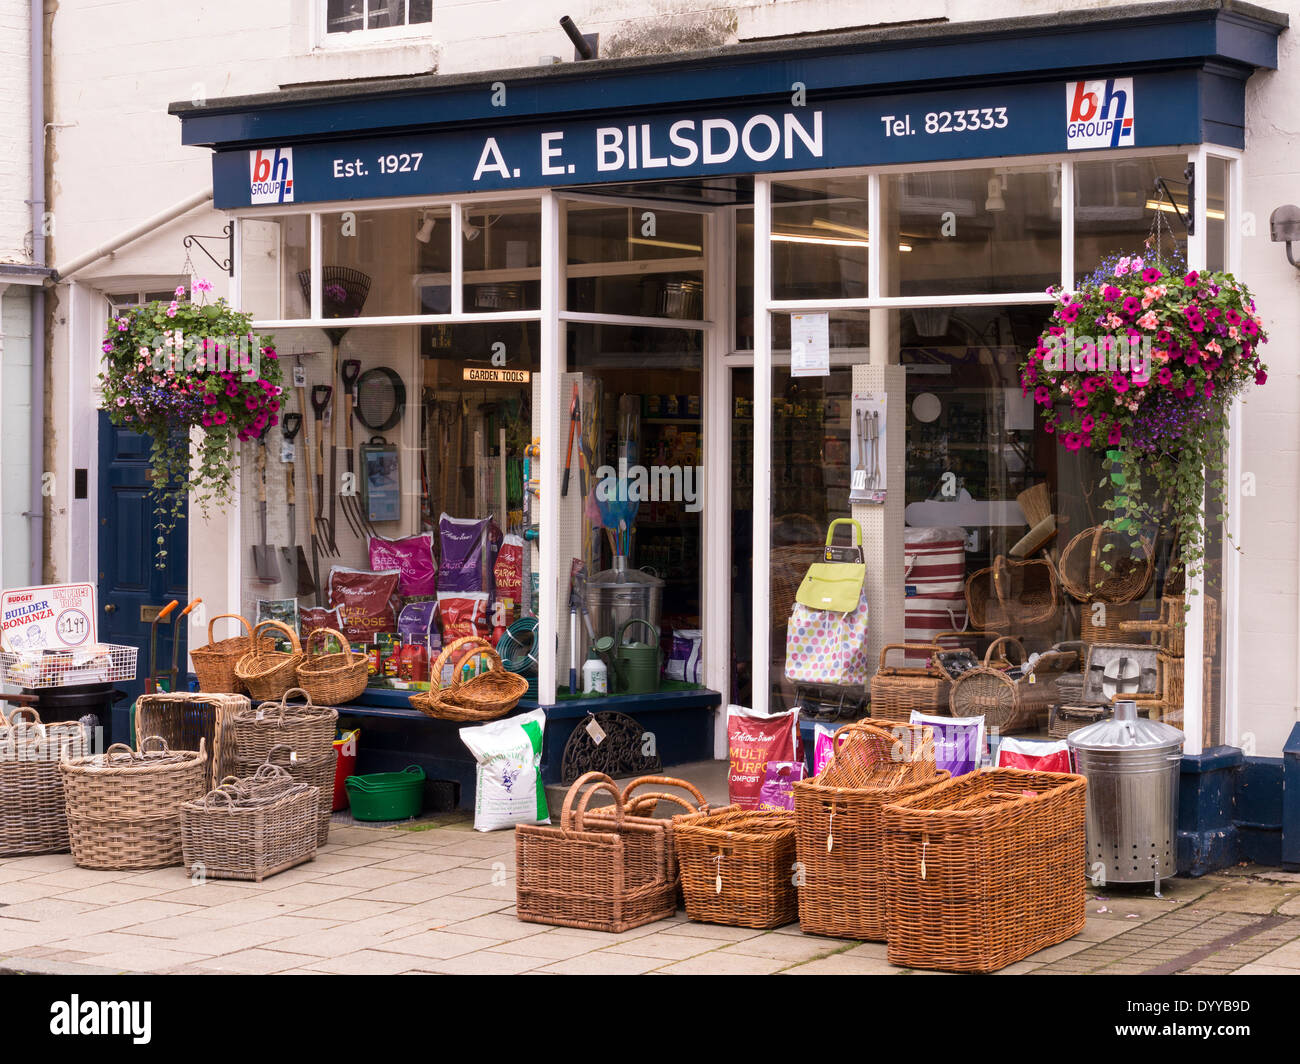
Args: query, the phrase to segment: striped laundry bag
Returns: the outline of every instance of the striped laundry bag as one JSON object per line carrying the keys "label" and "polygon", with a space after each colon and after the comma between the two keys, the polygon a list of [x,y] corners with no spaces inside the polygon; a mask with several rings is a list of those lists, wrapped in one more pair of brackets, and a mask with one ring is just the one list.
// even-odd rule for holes
{"label": "striped laundry bag", "polygon": [[[906,528],[905,532],[905,642],[909,644],[930,644],[939,633],[964,629],[967,624],[967,607],[965,595],[966,568],[963,530],[959,529],[923,528]],[[920,666],[926,664],[924,655],[909,652],[905,657],[908,665]]]}

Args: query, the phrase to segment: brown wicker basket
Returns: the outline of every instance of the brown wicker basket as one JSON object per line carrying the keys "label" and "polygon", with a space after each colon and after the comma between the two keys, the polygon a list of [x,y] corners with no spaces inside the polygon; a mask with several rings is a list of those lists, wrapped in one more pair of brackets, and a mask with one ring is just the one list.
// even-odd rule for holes
{"label": "brown wicker basket", "polygon": [[[485,722],[503,717],[513,709],[528,689],[528,680],[520,675],[506,670],[496,650],[485,640],[472,636],[456,639],[445,647],[430,670],[430,677],[441,678],[444,665],[450,660],[456,660],[450,687],[410,695],[409,703],[424,714],[435,719],[463,722]],[[491,665],[490,670],[462,682],[458,676],[462,662],[479,655],[486,657]]]}
{"label": "brown wicker basket", "polygon": [[235,762],[239,777],[253,776],[271,767],[282,769],[294,779],[318,790],[316,809],[316,839],[319,847],[327,844],[332,812],[334,786],[338,754],[331,744],[330,752],[325,756],[313,759],[304,758],[290,743],[273,746],[261,763],[240,758]]}
{"label": "brown wicker basket", "polygon": [[[339,631],[327,628],[312,630],[303,643],[303,658],[296,667],[299,688],[304,690],[317,705],[337,705],[346,703],[360,696],[366,689],[368,678],[368,658],[364,653],[354,652],[346,637]],[[312,648],[317,638],[327,636],[335,636],[343,649],[339,652],[313,655]]]}
{"label": "brown wicker basket", "polygon": [[[247,621],[240,614],[228,613],[215,616],[208,622],[208,645],[189,651],[201,691],[217,693],[246,693],[246,689],[235,673],[235,667],[240,658],[255,648],[252,630]],[[216,620],[231,618],[239,621],[244,628],[245,634],[217,641],[213,640],[213,631]]]}
{"label": "brown wicker basket", "polygon": [[1097,599],[1080,603],[1080,641],[1085,644],[1126,642],[1123,625],[1136,620],[1139,610],[1139,603],[1116,604]]}
{"label": "brown wicker basket", "polygon": [[205,786],[210,790],[233,770],[235,749],[232,722],[236,714],[251,707],[248,698],[240,694],[187,693],[155,693],[142,695],[136,701],[134,717],[135,736],[160,736],[170,748],[177,750],[197,749],[202,739],[212,754],[205,773]]}
{"label": "brown wicker basket", "polygon": [[1052,562],[1042,559],[1011,561],[998,554],[992,566],[973,572],[966,580],[966,597],[970,622],[973,628],[1005,633],[1014,631],[1023,637],[1034,632],[1050,632],[1056,628],[1061,604],[1057,574]]}
{"label": "brown wicker basket", "polygon": [[797,856],[804,876],[798,892],[799,922],[804,933],[879,941],[886,935],[887,887],[882,859],[883,835],[880,810],[885,803],[949,779],[948,771],[936,771],[932,728],[913,725],[896,725],[888,730],[852,723],[835,733],[833,758],[816,778],[794,783]]}
{"label": "brown wicker basket", "polygon": [[[1120,627],[1124,633],[1149,633],[1153,644],[1168,654],[1180,656],[1185,652],[1186,611],[1185,600],[1181,595],[1162,597],[1159,619],[1152,621],[1137,620],[1122,623]],[[1218,604],[1215,598],[1206,595],[1204,599],[1204,640],[1205,656],[1212,657],[1216,654],[1219,628]]]}
{"label": "brown wicker basket", "polygon": [[59,765],[61,758],[85,757],[89,746],[87,730],[78,722],[43,724],[34,708],[13,709],[6,724],[0,713],[0,857],[69,852],[70,848],[65,810],[64,790]]}
{"label": "brown wicker basket", "polygon": [[184,862],[187,868],[201,868],[207,878],[261,881],[265,878],[315,858],[317,851],[318,789],[294,779],[288,772],[276,767],[273,773],[260,770],[255,776],[237,780],[232,779],[201,798],[181,805],[181,822]]}
{"label": "brown wicker basket", "polygon": [[744,810],[734,805],[710,812],[673,816],[673,829],[687,914],[693,921],[762,929],[781,926],[797,919],[795,822],[793,813]]}
{"label": "brown wicker basket", "polygon": [[1076,934],[1084,928],[1086,872],[1085,819],[1086,780],[1078,775],[999,769],[963,776],[899,798],[883,807],[884,851],[889,897],[887,916],[888,961],[911,968],[982,972],[993,972]]}
{"label": "brown wicker basket", "polygon": [[[171,751],[161,738],[153,736],[143,739],[137,752],[122,744],[112,745],[105,753],[62,761],[60,767],[63,782],[70,846],[76,865],[96,869],[149,869],[182,863],[180,805],[203,795],[208,751],[202,739],[198,751]],[[155,742],[161,750],[146,749]]]}
{"label": "brown wicker basket", "polygon": [[983,665],[964,673],[953,682],[950,699],[952,714],[957,717],[984,716],[986,729],[998,728],[1004,732],[1030,725],[1047,714],[1050,706],[1059,700],[1054,678],[1069,669],[1078,661],[1074,651],[1049,651],[1040,655],[1032,672],[1018,678],[1008,676],[1007,671],[993,665],[993,660],[1001,645],[1018,647],[1022,663],[1028,659],[1022,643],[1011,637],[1002,637],[988,648]]}
{"label": "brown wicker basket", "polygon": [[[247,705],[232,715],[232,732],[234,743],[234,757],[243,774],[250,774],[266,761],[271,751],[281,745],[294,752],[297,760],[305,763],[318,761],[332,754],[337,731],[338,711],[330,707],[314,705],[309,695],[301,689],[295,688],[286,692],[280,700],[261,703],[255,709]],[[303,703],[289,703],[293,695],[302,695],[307,700]]]}
{"label": "brown wicker basket", "polygon": [[234,673],[255,701],[281,699],[287,691],[297,686],[297,668],[304,658],[296,631],[278,620],[265,620],[253,628],[253,641],[257,645],[258,633],[263,629],[279,629],[289,638],[292,649],[289,653],[276,649],[273,639],[267,641],[266,648],[253,650],[238,659]]}
{"label": "brown wicker basket", "polygon": [[[516,825],[516,872],[517,918],[522,921],[617,933],[670,916],[675,910],[675,885],[666,870],[665,831],[640,817],[627,817],[618,788],[608,776],[592,772],[579,777],[566,794],[559,827],[547,825]],[[611,813],[592,819],[601,825],[594,829],[586,818],[586,805],[597,791],[609,792],[615,801]]]}
{"label": "brown wicker basket", "polygon": [[1145,539],[1140,540],[1141,554],[1135,556],[1130,536],[1099,525],[1082,531],[1072,538],[1061,554],[1058,565],[1058,573],[1062,587],[1079,602],[1099,601],[1117,605],[1134,602],[1142,597],[1150,585],[1154,572],[1153,545]]}
{"label": "brown wicker basket", "polygon": [[773,629],[786,627],[794,607],[797,591],[811,565],[824,559],[825,543],[819,543],[797,544],[773,547],[770,552],[770,609],[771,621]]}
{"label": "brown wicker basket", "polygon": [[[937,644],[909,644],[895,643],[882,646],[879,667],[870,681],[870,712],[875,718],[907,723],[913,710],[928,714],[949,712],[949,695],[951,682],[945,672],[934,663],[934,655],[944,650]],[[891,650],[928,654],[927,662],[924,667],[886,665],[886,657]]]}

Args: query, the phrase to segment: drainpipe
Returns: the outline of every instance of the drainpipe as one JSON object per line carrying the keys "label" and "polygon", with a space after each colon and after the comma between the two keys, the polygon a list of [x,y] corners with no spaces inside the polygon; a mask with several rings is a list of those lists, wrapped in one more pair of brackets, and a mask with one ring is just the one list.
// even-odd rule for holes
{"label": "drainpipe", "polygon": [[110,240],[79,256],[74,259],[58,265],[55,269],[55,281],[67,280],[71,275],[100,260],[113,254],[121,248],[211,200],[213,192],[210,187],[197,193],[125,231],[118,234]]}
{"label": "drainpipe", "polygon": [[[42,492],[45,464],[46,300],[44,286],[36,286],[31,293],[31,415],[32,439],[29,443],[30,465],[29,541],[30,553],[30,579],[32,586],[44,583],[45,499]],[[31,176],[32,259],[35,266],[46,266],[45,213],[45,158],[44,125],[45,115],[44,0],[30,0],[30,54]]]}

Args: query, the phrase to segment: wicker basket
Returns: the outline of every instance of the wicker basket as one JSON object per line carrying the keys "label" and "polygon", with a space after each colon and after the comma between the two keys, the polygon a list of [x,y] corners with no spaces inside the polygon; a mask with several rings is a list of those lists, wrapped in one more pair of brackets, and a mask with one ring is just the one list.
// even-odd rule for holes
{"label": "wicker basket", "polygon": [[181,805],[182,846],[186,868],[200,867],[207,878],[261,881],[265,878],[315,858],[317,851],[318,789],[296,780],[286,771],[275,767],[274,772],[260,771],[253,777],[229,781],[202,798]]}
{"label": "wicker basket", "polygon": [[[638,817],[627,816],[618,789],[609,777],[599,773],[586,773],[571,786],[564,800],[560,826],[518,824],[516,828],[516,869],[517,918],[522,921],[617,933],[668,917],[675,911],[675,886],[666,869],[665,830]],[[613,813],[592,819],[601,825],[595,829],[587,822],[586,807],[592,795],[603,790],[614,796]]]}
{"label": "wicker basket", "polygon": [[68,852],[70,847],[65,810],[64,790],[59,765],[61,758],[84,757],[89,749],[87,730],[78,722],[43,724],[35,709],[19,708],[12,711],[6,724],[0,713],[0,857]]}
{"label": "wicker basket", "polygon": [[897,724],[888,731],[853,723],[835,733],[833,758],[816,778],[794,783],[797,856],[804,876],[798,892],[799,922],[804,933],[879,941],[886,935],[887,887],[882,859],[883,835],[880,810],[885,803],[949,779],[948,771],[936,771],[932,728]]}
{"label": "wicker basket", "polygon": [[707,813],[675,815],[672,822],[687,914],[693,921],[762,929],[778,927],[797,919],[795,822],[793,813],[744,810],[734,805]]}
{"label": "wicker basket", "polygon": [[772,629],[784,628],[788,623],[795,604],[797,591],[811,565],[824,559],[825,544],[819,543],[785,545],[772,548],[770,552],[770,610]]}
{"label": "wicker basket", "polygon": [[897,799],[883,807],[885,865],[890,898],[887,914],[888,961],[911,968],[982,972],[993,972],[1076,934],[1084,928],[1086,872],[1085,817],[1086,780],[1077,775],[999,769],[954,779]]}
{"label": "wicker basket", "polygon": [[[659,802],[667,802],[679,807],[687,813],[707,813],[711,809],[703,794],[693,784],[678,778],[655,775],[637,777],[626,785],[621,794],[625,816],[638,818],[663,832],[665,871],[674,885],[677,898],[681,900],[680,869],[676,854],[671,818],[656,817]],[[605,824],[613,821],[615,810],[610,804],[589,809],[585,821],[596,830],[605,830]],[[642,787],[672,787],[687,792],[687,797],[664,790],[634,795]]]}
{"label": "wicker basket", "polygon": [[[153,869],[182,863],[180,805],[203,795],[208,752],[202,739],[198,751],[170,751],[163,740],[152,735],[141,742],[139,753],[122,744],[114,744],[105,753],[62,761],[60,767],[64,789],[70,846],[76,865],[96,869]],[[156,743],[160,750],[146,749]]]}
{"label": "wicker basket", "polygon": [[[948,713],[951,682],[942,669],[935,665],[933,655],[943,651],[939,644],[886,644],[881,651],[879,667],[870,681],[870,712],[875,718],[907,723],[913,710],[925,713]],[[886,657],[891,650],[927,654],[927,664],[922,667],[886,665]]]}
{"label": "wicker basket", "polygon": [[1059,700],[1054,678],[1069,669],[1078,661],[1074,651],[1049,651],[1039,656],[1033,672],[1019,678],[1013,678],[992,663],[1002,644],[1019,648],[1021,661],[1028,660],[1023,645],[1012,637],[1003,637],[989,646],[983,665],[961,675],[952,684],[950,703],[952,714],[957,717],[984,716],[987,729],[997,728],[1006,732],[1032,724],[1047,713],[1051,705]]}
{"label": "wicker basket", "polygon": [[316,808],[316,838],[318,846],[324,846],[328,840],[332,812],[334,787],[338,755],[331,743],[330,754],[314,759],[307,759],[289,744],[273,746],[263,761],[245,760],[242,756],[235,761],[239,777],[254,776],[270,767],[282,769],[295,780],[319,790]]}
{"label": "wicker basket", "polygon": [[264,629],[279,629],[289,638],[292,649],[289,653],[276,649],[274,640],[267,640],[265,648],[252,650],[239,659],[235,667],[235,674],[255,701],[279,700],[288,691],[297,686],[297,668],[304,658],[296,631],[277,620],[267,620],[259,623],[253,630],[253,643],[257,644],[259,632]]}
{"label": "wicker basket", "polygon": [[[528,689],[528,678],[506,670],[498,654],[489,642],[477,637],[460,637],[445,647],[430,670],[430,677],[440,678],[447,661],[455,660],[450,687],[411,695],[409,703],[430,718],[460,722],[487,722],[504,716],[516,706]],[[489,671],[463,681],[458,676],[462,662],[479,655],[486,657],[492,666]]]}
{"label": "wicker basket", "polygon": [[1126,642],[1123,625],[1133,622],[1139,615],[1139,603],[1114,604],[1099,600],[1090,600],[1080,604],[1080,641],[1085,645],[1095,643],[1119,643]]}
{"label": "wicker basket", "polygon": [[1022,636],[1038,632],[1046,633],[1054,630],[1058,622],[1061,603],[1056,570],[1049,561],[1042,559],[1010,561],[1000,554],[991,566],[972,573],[966,580],[966,596],[970,623],[974,628],[1005,633],[1013,631]]}
{"label": "wicker basket", "polygon": [[[228,613],[212,617],[208,624],[208,642],[206,646],[191,650],[190,654],[201,691],[217,693],[246,693],[246,689],[235,673],[235,667],[240,658],[256,648],[251,627],[240,614]],[[225,618],[232,618],[239,621],[244,628],[245,634],[217,641],[213,640],[213,631],[216,621]],[[257,649],[265,649],[269,642]]]}
{"label": "wicker basket", "polygon": [[[1180,595],[1174,596],[1167,595],[1162,598],[1159,618],[1154,621],[1131,621],[1120,624],[1124,633],[1149,633],[1153,644],[1168,654],[1179,656],[1185,653],[1186,610],[1184,597]],[[1217,600],[1207,595],[1204,599],[1204,651],[1206,657],[1213,657],[1217,651],[1219,621]],[[1122,638],[1115,642],[1126,642]]]}
{"label": "wicker basket", "polygon": [[172,750],[195,750],[203,740],[212,754],[205,773],[205,787],[211,789],[233,771],[235,748],[232,726],[234,715],[251,707],[245,695],[208,693],[154,693],[140,696],[136,701],[134,718],[135,736],[160,736]]}
{"label": "wicker basket", "polygon": [[[303,643],[303,658],[296,667],[298,685],[317,705],[337,705],[346,703],[360,696],[366,689],[368,678],[368,660],[366,654],[353,651],[346,637],[339,631],[327,628],[312,630]],[[340,652],[313,654],[312,648],[318,637],[334,636],[343,648]]]}
{"label": "wicker basket", "polygon": [[[309,695],[301,689],[295,688],[286,692],[278,702],[263,702],[255,708],[245,706],[232,716],[232,729],[235,749],[234,756],[240,769],[250,774],[266,761],[271,751],[281,745],[294,752],[297,760],[305,763],[317,761],[332,754],[337,730],[338,712],[330,707],[314,705]],[[305,696],[306,702],[290,704],[289,699],[296,694]]]}
{"label": "wicker basket", "polygon": [[1145,539],[1140,540],[1141,554],[1135,556],[1130,536],[1099,526],[1084,530],[1072,538],[1060,555],[1058,573],[1062,587],[1079,602],[1099,601],[1115,605],[1130,603],[1142,598],[1150,585],[1154,572],[1153,545]]}

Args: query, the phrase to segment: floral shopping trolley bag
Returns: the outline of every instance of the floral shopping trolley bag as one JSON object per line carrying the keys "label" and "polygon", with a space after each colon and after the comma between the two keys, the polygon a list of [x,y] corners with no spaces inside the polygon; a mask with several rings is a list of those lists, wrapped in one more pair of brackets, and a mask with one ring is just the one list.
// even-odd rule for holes
{"label": "floral shopping trolley bag", "polygon": [[[828,530],[824,560],[811,564],[799,588],[787,628],[786,677],[795,682],[834,685],[865,685],[870,679],[867,650],[868,616],[861,526],[853,519],[837,519],[832,522]],[[855,533],[852,546],[845,548],[832,545],[837,525],[848,525]]]}

